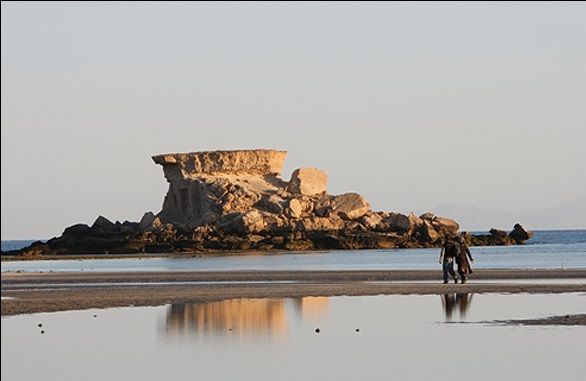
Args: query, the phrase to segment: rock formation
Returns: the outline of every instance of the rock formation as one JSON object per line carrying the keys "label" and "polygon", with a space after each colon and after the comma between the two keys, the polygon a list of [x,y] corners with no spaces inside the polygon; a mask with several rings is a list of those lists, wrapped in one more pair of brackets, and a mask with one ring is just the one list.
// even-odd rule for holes
{"label": "rock formation", "polygon": [[195,227],[206,224],[222,223],[221,218],[229,219],[231,214],[244,213],[253,209],[256,204],[277,193],[285,184],[279,177],[287,152],[268,150],[243,150],[241,151],[222,151],[159,155],[152,157],[155,163],[162,165],[165,177],[169,184],[169,190],[164,200],[162,211],[157,215],[162,221],[174,224],[181,224],[188,227]]}
{"label": "rock formation", "polygon": [[468,240],[472,245],[479,246],[503,246],[508,245],[523,244],[533,236],[533,233],[526,230],[519,224],[517,223],[508,235],[506,231],[494,228],[490,230],[488,235],[470,235]]}
{"label": "rock formation", "polygon": [[[327,173],[315,168],[300,168],[294,171],[289,182],[280,177],[286,152],[271,150],[238,150],[153,155],[154,162],[162,166],[169,188],[159,214],[148,212],[137,222],[114,223],[100,215],[91,226],[80,224],[67,228],[60,237],[51,239],[45,244],[38,242],[20,251],[21,255],[36,256],[50,254],[169,252],[198,252],[220,250],[292,250],[359,249],[438,246],[446,236],[456,234],[460,226],[454,220],[427,213],[420,216],[374,211],[366,199],[357,193],[327,194]],[[471,244],[520,244],[532,236],[518,224],[509,235],[496,230],[487,236],[469,236]]]}

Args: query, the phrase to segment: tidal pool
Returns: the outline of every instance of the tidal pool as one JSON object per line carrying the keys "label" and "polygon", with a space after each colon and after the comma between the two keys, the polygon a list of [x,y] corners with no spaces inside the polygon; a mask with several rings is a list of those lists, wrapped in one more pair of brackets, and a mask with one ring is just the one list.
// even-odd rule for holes
{"label": "tidal pool", "polygon": [[563,376],[563,380],[582,380],[586,370],[583,360],[583,347],[586,340],[586,326],[511,326],[476,322],[515,319],[525,319],[586,312],[586,293],[566,294],[454,294],[415,296],[308,297],[293,299],[235,299],[195,304],[177,304],[158,307],[138,307],[35,314],[2,318],[1,353],[1,375],[6,380],[83,380],[240,379],[250,380],[351,379],[452,380],[460,378],[478,380],[514,379],[549,380]]}

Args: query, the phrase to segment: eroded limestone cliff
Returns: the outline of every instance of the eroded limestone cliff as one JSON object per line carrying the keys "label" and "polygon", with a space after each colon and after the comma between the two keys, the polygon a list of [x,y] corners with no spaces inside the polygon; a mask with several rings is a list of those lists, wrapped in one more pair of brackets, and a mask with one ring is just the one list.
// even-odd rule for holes
{"label": "eroded limestone cliff", "polygon": [[177,154],[167,154],[152,156],[155,163],[162,165],[165,177],[169,183],[169,190],[164,200],[162,210],[158,215],[161,221],[174,224],[180,224],[192,228],[206,224],[217,224],[226,215],[246,212],[253,209],[258,202],[273,195],[286,184],[279,178],[286,155],[286,151],[264,150],[237,150],[229,151],[200,152]]}

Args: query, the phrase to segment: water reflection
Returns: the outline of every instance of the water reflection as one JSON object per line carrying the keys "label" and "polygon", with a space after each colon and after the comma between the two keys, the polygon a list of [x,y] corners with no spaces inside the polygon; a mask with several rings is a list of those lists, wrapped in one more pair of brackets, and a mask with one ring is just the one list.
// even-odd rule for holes
{"label": "water reflection", "polygon": [[165,332],[169,334],[180,336],[187,334],[216,334],[222,332],[228,332],[234,335],[265,335],[282,336],[287,333],[288,325],[288,305],[293,307],[293,318],[298,320],[314,322],[327,313],[329,306],[329,297],[305,297],[292,299],[257,299],[245,298],[193,304],[172,304],[167,311]]}
{"label": "water reflection", "polygon": [[[435,381],[452,380],[459,375],[479,381],[502,380],[504,374],[513,374],[520,380],[556,380],[562,372],[565,380],[584,380],[583,344],[586,340],[586,329],[576,326],[526,327],[485,324],[436,324],[445,318],[440,295],[391,295],[387,296],[351,296],[305,299],[263,300],[227,301],[185,306],[117,308],[21,315],[2,318],[2,380],[72,380],[97,381],[127,379],[132,380],[198,379],[205,380],[252,380],[265,381],[279,379],[303,380],[384,379],[431,379]],[[586,293],[538,294],[483,294],[474,295],[473,306],[468,299],[467,319],[472,322],[526,319],[556,315],[586,313]],[[220,332],[205,325],[197,326],[199,314],[211,316],[200,318],[211,320],[216,316],[234,317],[233,313],[214,313],[214,308],[238,309],[247,305],[267,313],[273,308],[285,312],[287,336],[243,335],[234,331]],[[483,343],[462,351],[437,350],[451,343]],[[460,300],[467,300],[452,293],[447,298],[451,303],[454,319],[458,319]],[[319,316],[319,323],[304,321]],[[320,335],[314,332],[317,327],[322,328]],[[39,322],[46,333],[40,334]]]}
{"label": "water reflection", "polygon": [[187,333],[212,333],[220,331],[230,331],[240,334],[285,334],[287,329],[287,322],[284,304],[284,300],[280,299],[233,299],[221,301],[193,304],[172,304],[167,313],[167,332],[181,335]]}
{"label": "water reflection", "polygon": [[450,293],[441,295],[442,304],[445,314],[446,321],[451,321],[455,310],[458,310],[459,312],[460,319],[464,320],[472,300],[473,294],[465,293]]}
{"label": "water reflection", "polygon": [[[220,333],[241,336],[286,336],[291,322],[312,323],[318,323],[328,314],[330,307],[330,297],[304,297],[291,299],[264,299],[244,298],[192,304],[174,304],[169,307],[166,314],[165,331],[168,335],[181,336],[189,334],[198,334],[215,335]],[[472,301],[473,294],[465,293],[448,293],[440,295],[446,321],[450,321],[457,315],[461,320],[465,320]]]}
{"label": "water reflection", "polygon": [[297,298],[292,300],[296,308],[296,311],[303,321],[314,322],[319,321],[320,318],[326,314],[329,308],[329,297],[325,297],[309,297]]}

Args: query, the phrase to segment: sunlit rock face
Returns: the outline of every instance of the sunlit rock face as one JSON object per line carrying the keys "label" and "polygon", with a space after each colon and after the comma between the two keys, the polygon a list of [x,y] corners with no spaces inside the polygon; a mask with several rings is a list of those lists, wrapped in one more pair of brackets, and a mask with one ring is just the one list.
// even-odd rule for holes
{"label": "sunlit rock face", "polygon": [[183,153],[172,153],[156,155],[152,157],[154,162],[163,166],[168,182],[179,179],[187,179],[204,175],[250,175],[254,176],[273,175],[280,175],[287,152],[274,150],[262,149],[254,150],[237,150],[215,151]]}
{"label": "sunlit rock face", "polygon": [[159,216],[162,221],[192,227],[218,222],[223,217],[233,213],[244,213],[252,209],[254,204],[261,200],[264,196],[269,197],[285,184],[279,177],[286,155],[286,151],[266,150],[235,150],[233,151],[220,151],[164,154],[153,156],[154,162],[163,166],[164,175],[170,185]]}

